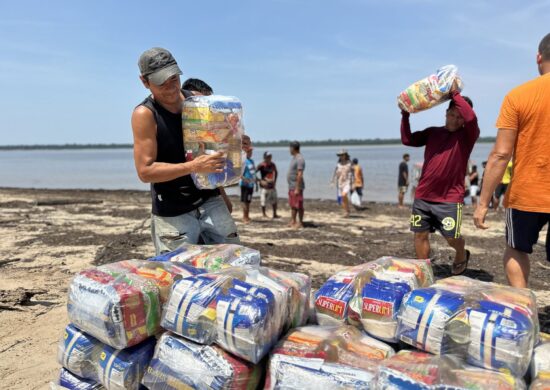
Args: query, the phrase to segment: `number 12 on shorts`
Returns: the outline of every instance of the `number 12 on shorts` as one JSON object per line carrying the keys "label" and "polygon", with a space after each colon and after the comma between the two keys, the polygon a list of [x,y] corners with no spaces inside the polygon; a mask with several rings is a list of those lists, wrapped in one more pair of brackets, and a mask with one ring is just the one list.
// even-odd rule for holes
{"label": "number 12 on shorts", "polygon": [[422,219],[421,215],[415,214],[411,214],[410,221],[411,226],[414,227],[420,227],[421,225],[421,219]]}

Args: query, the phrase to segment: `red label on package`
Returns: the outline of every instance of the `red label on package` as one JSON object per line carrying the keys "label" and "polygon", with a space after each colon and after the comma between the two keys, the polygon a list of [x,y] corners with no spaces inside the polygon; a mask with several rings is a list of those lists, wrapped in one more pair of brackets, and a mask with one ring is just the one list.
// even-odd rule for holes
{"label": "red label on package", "polygon": [[347,303],[341,300],[336,299],[324,296],[320,296],[316,302],[316,306],[320,308],[334,313],[340,317],[343,317],[346,311]]}
{"label": "red label on package", "polygon": [[371,298],[363,298],[363,312],[373,313],[385,317],[392,317],[394,310],[394,306],[392,302],[388,302],[375,299]]}

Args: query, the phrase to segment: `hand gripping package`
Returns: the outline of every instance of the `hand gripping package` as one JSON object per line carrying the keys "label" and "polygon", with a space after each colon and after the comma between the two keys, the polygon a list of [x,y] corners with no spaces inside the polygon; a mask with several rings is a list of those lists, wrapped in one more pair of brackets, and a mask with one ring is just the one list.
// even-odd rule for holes
{"label": "hand gripping package", "polygon": [[192,267],[184,264],[180,265],[169,263],[152,262],[137,260],[128,260],[85,270],[76,275],[69,286],[68,303],[68,315],[71,322],[83,330],[107,344],[119,349],[135,345],[160,331],[160,323],[161,305],[166,299],[175,276],[187,276],[202,272]]}
{"label": "hand gripping package", "polygon": [[396,317],[403,295],[407,292],[420,286],[427,286],[433,283],[433,273],[428,260],[413,260],[384,257],[377,260],[342,271],[329,279],[315,294],[315,307],[317,320],[320,325],[333,325],[348,322],[363,328],[373,336],[390,341],[395,340]]}
{"label": "hand gripping package", "polygon": [[156,347],[154,356],[142,380],[142,384],[151,390],[177,390],[182,389],[219,390],[223,389],[240,390],[256,389],[262,373],[259,365],[255,365],[233,356],[215,345],[211,346],[200,345],[167,332],[160,337]]}
{"label": "hand gripping package", "polygon": [[185,244],[175,250],[149,259],[151,261],[168,261],[176,263],[188,264],[196,268],[203,269],[210,271],[215,271],[232,266],[259,266],[261,260],[260,251],[235,244],[198,245],[190,244]]}
{"label": "hand gripping package", "polygon": [[400,93],[397,99],[399,108],[410,113],[414,113],[431,108],[450,99],[450,94],[453,83],[456,82],[459,91],[463,90],[463,84],[458,74],[457,67],[453,65],[447,65],[438,69],[436,73],[414,83]]}
{"label": "hand gripping package", "polygon": [[122,350],[115,349],[84,333],[72,325],[68,325],[65,330],[64,336],[60,341],[58,348],[58,362],[65,368],[79,377],[101,383],[107,390],[139,390],[143,374],[153,355],[155,343],[155,338],[150,338],[136,346]]}
{"label": "hand gripping package", "polygon": [[[234,267],[222,271],[181,279],[174,283],[169,300],[164,310],[161,324],[166,329],[201,344],[216,343],[226,350],[256,364],[269,350],[274,345],[285,326],[290,323],[292,318],[305,318],[308,308],[299,304],[289,304],[294,297],[300,297],[302,292],[294,292],[295,286],[288,284],[279,276],[274,276],[274,271],[264,267],[258,269],[250,267]],[[307,282],[303,289],[303,295],[308,297],[310,281],[304,274],[291,279],[303,279]],[[302,313],[292,313],[293,308],[298,308]]]}
{"label": "hand gripping package", "polygon": [[383,360],[394,354],[393,348],[364,334],[355,327],[343,325],[344,326],[308,326],[292,329],[278,344],[273,350],[270,355],[268,372],[266,378],[265,389],[300,389],[371,388],[378,364]]}
{"label": "hand gripping package", "polygon": [[200,173],[191,173],[192,178],[198,189],[213,189],[218,187],[231,185],[239,182],[243,167],[242,160],[241,140],[244,133],[244,128],[242,120],[242,104],[237,98],[217,95],[210,96],[196,96],[185,99],[182,116],[184,147],[186,155],[186,161],[190,161],[201,155],[210,154],[221,151],[226,158],[226,164],[222,172],[206,174]]}
{"label": "hand gripping package", "polygon": [[516,378],[507,373],[484,370],[463,364],[461,360],[455,356],[451,355],[436,356],[422,352],[404,350],[382,362],[379,366],[374,388],[381,389],[446,390],[483,390],[487,389],[510,390],[524,390],[526,386],[522,379]]}

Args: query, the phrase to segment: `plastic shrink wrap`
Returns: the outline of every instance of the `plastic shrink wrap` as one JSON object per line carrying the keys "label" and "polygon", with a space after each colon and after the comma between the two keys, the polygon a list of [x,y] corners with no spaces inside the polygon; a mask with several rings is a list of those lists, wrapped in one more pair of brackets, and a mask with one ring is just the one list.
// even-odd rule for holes
{"label": "plastic shrink wrap", "polygon": [[[175,282],[162,317],[162,327],[184,337],[201,344],[216,343],[226,350],[250,362],[257,363],[270,349],[275,344],[284,328],[290,324],[294,318],[305,318],[308,309],[297,301],[309,295],[309,279],[304,275],[298,274],[289,279],[294,282],[302,279],[305,283],[302,291],[296,291],[293,285],[285,284],[285,279],[281,279],[282,271],[276,271],[263,267],[259,268],[247,267],[234,267],[214,273],[210,273],[182,279]],[[302,311],[293,313],[293,308]]]}
{"label": "plastic shrink wrap", "polygon": [[80,377],[101,383],[107,390],[136,390],[140,388],[140,382],[147,366],[153,355],[155,339],[151,338],[138,345],[122,350],[118,350],[101,342],[93,337],[82,332],[72,325],[68,325],[65,330],[64,337],[60,340],[58,348],[58,361],[61,365],[72,373]]}
{"label": "plastic shrink wrap", "polygon": [[550,390],[550,334],[544,333],[540,333],[540,342],[534,349],[530,365],[530,376],[533,381],[530,388],[540,390],[544,389]]}
{"label": "plastic shrink wrap", "polygon": [[526,388],[525,384],[522,379],[515,378],[509,374],[481,369],[463,364],[456,356],[448,355],[435,356],[422,352],[404,350],[384,361],[380,365],[376,380],[376,389],[397,389],[434,390],[483,390],[487,389],[500,390],[522,390]]}
{"label": "plastic shrink wrap", "polygon": [[187,388],[206,390],[215,389],[241,390],[256,389],[261,376],[261,367],[233,356],[217,346],[210,346],[200,345],[167,332],[160,337],[156,347],[154,356],[142,380],[143,384],[150,390],[177,390]]}
{"label": "plastic shrink wrap", "polygon": [[50,383],[50,390],[105,390],[105,387],[101,385],[101,384],[89,379],[85,379],[73,374],[69,371],[64,368],[61,368],[58,379],[57,383]]}
{"label": "plastic shrink wrap", "polygon": [[[464,297],[459,294],[439,288],[429,287],[411,291],[404,296],[401,307],[397,316],[398,320],[397,335],[400,340],[418,349],[436,354],[454,353],[456,348],[465,348],[467,328],[464,324],[465,329],[449,329],[450,320],[465,309]],[[451,339],[451,336],[461,335],[461,338],[455,337]],[[462,325],[462,323],[456,322],[454,326]]]}
{"label": "plastic shrink wrap", "polygon": [[266,378],[265,389],[349,389],[370,388],[379,362],[395,353],[393,349],[387,345],[364,334],[354,326],[309,326],[293,329],[279,342],[270,355],[268,372]]}
{"label": "plastic shrink wrap", "polygon": [[389,342],[396,342],[397,316],[404,294],[414,289],[431,285],[434,279],[433,274],[429,260],[418,260],[389,257],[383,257],[374,261],[347,269],[330,278],[315,294],[315,305],[317,321],[322,325],[333,325],[347,322],[362,328],[373,336]]}
{"label": "plastic shrink wrap", "polygon": [[447,65],[438,69],[436,73],[414,83],[400,93],[397,99],[399,108],[408,112],[413,113],[428,109],[444,102],[450,98],[450,94],[453,82],[457,81],[458,91],[462,91],[463,87],[463,83],[458,75],[457,67],[453,65]]}
{"label": "plastic shrink wrap", "polygon": [[160,324],[161,304],[166,300],[172,284],[175,277],[193,275],[204,271],[185,264],[162,263],[139,260],[127,260],[82,271],[74,277],[69,287],[67,310],[70,321],[79,328],[105,343],[115,348],[120,349],[135,345],[160,331]]}
{"label": "plastic shrink wrap", "polygon": [[226,158],[226,164],[222,172],[209,174],[195,173],[190,174],[198,189],[212,189],[222,186],[226,186],[238,183],[242,172],[243,164],[241,145],[241,140],[244,133],[244,128],[242,118],[242,104],[237,98],[217,95],[209,96],[196,96],[185,99],[182,116],[184,147],[186,155],[186,161],[190,161],[203,154],[211,154],[219,151],[223,152]]}
{"label": "plastic shrink wrap", "polygon": [[215,271],[232,266],[259,266],[261,259],[259,251],[239,245],[235,244],[198,245],[192,244],[186,244],[173,251],[148,259],[152,261],[168,261],[178,263],[188,264],[199,269],[205,269],[209,271]]}

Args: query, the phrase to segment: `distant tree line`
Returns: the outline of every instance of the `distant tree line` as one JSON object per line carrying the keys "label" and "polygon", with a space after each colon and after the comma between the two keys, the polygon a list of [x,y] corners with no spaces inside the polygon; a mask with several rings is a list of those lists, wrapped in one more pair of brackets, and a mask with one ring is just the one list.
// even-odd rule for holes
{"label": "distant tree line", "polygon": [[[83,149],[128,149],[134,146],[131,144],[112,144],[71,144],[17,145],[0,145],[0,150],[50,150]],[[342,146],[365,145],[382,145],[401,144],[401,140],[398,138],[383,139],[376,138],[372,139],[337,139],[315,140],[300,140],[301,146]],[[267,147],[288,146],[291,140],[279,140],[277,141],[253,141],[254,146],[263,147]],[[480,137],[477,142],[480,143],[491,143],[495,142],[495,137]]]}

